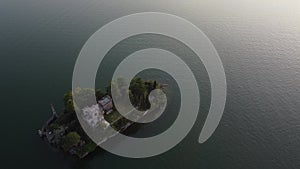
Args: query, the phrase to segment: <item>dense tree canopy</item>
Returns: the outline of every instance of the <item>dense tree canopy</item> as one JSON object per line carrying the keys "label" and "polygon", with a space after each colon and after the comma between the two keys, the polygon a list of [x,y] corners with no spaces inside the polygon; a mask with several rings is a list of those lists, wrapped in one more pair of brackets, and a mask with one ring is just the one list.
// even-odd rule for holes
{"label": "dense tree canopy", "polygon": [[78,145],[80,142],[80,137],[81,139],[80,135],[76,132],[72,132],[68,133],[64,138],[63,136],[62,144],[62,148],[66,151],[70,150],[72,147]]}

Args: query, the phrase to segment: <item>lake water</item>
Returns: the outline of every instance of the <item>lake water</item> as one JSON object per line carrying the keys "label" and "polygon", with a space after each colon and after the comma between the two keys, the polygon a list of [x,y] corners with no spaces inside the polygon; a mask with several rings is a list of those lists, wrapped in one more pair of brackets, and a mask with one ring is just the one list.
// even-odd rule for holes
{"label": "lake water", "polygon": [[[252,168],[263,169],[300,169],[300,17],[299,2],[279,0],[275,1],[243,1],[231,0],[226,2],[210,1],[193,1],[175,2],[168,0],[164,2],[120,0],[113,1],[89,0],[85,1],[79,0],[2,0],[0,4],[0,63],[2,120],[1,127],[1,168],[23,168],[40,169],[57,168],[61,169],[134,168],[185,169],[194,168],[219,169]],[[154,11],[170,13],[186,18],[203,30],[215,46],[223,62],[227,78],[228,90],[227,101],[224,114],[219,126],[213,136],[203,144],[199,144],[197,140],[209,108],[210,98],[209,80],[203,65],[195,60],[192,52],[179,42],[165,37],[154,35],[143,35],[130,38],[120,43],[108,54],[104,65],[99,68],[97,85],[104,86],[108,81],[113,69],[121,59],[136,50],[151,47],[158,47],[170,50],[185,59],[194,72],[200,85],[201,97],[200,113],[194,127],[185,139],[173,149],[159,156],[143,159],[133,159],[123,158],[100,150],[83,160],[78,160],[53,150],[38,137],[37,131],[51,114],[49,103],[53,103],[58,110],[62,109],[62,99],[65,92],[71,89],[72,72],[78,53],[88,38],[103,25],[124,15],[147,11]],[[178,92],[173,80],[167,74],[144,71],[142,75],[150,79],[154,78],[166,83],[171,84],[169,90],[171,105],[159,120],[143,127],[132,135],[136,137],[154,135],[162,131],[172,124],[178,108]]]}

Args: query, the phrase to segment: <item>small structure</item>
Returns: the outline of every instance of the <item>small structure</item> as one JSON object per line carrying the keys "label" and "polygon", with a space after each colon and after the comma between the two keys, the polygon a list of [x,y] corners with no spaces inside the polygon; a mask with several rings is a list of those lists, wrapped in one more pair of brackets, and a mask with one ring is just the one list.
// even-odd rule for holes
{"label": "small structure", "polygon": [[83,118],[91,127],[97,127],[101,124],[103,127],[107,127],[109,124],[104,118],[104,111],[102,107],[97,104],[90,107],[85,107],[83,110],[82,108]]}
{"label": "small structure", "polygon": [[65,133],[65,129],[64,127],[60,127],[59,129],[54,130],[46,129],[46,130],[45,134],[47,139],[50,144],[53,144],[58,145],[60,142],[62,138],[62,137]]}
{"label": "small structure", "polygon": [[51,105],[51,109],[54,117],[55,116],[57,118],[58,118],[58,114],[55,109],[52,103]]}
{"label": "small structure", "polygon": [[111,97],[108,95],[106,96],[102,98],[100,98],[102,99],[98,101],[100,107],[102,107],[105,111],[106,114],[110,114],[108,113],[112,112],[113,104]]}
{"label": "small structure", "polygon": [[46,124],[44,124],[42,128],[39,130],[38,129],[38,133],[40,136],[41,137],[47,136],[46,134],[47,132],[45,131],[47,127],[48,126],[55,121],[58,117],[59,116],[54,107],[52,103],[51,105],[52,115],[47,121]]}

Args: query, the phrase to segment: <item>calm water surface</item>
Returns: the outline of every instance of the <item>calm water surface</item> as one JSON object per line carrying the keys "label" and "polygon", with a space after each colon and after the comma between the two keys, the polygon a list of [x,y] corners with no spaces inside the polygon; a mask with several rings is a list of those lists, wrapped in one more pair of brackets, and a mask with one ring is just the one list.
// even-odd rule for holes
{"label": "calm water surface", "polygon": [[[232,169],[248,168],[267,169],[300,169],[300,23],[299,2],[274,1],[268,0],[264,2],[246,1],[242,2],[233,0],[224,3],[213,1],[192,1],[176,2],[169,0],[163,2],[119,0],[114,2],[97,0],[2,0],[0,4],[0,63],[2,120],[1,125],[1,168],[15,169],[20,168],[42,169],[55,168],[64,169],[131,168],[187,169],[191,168]],[[65,92],[71,89],[71,80],[74,63],[81,48],[87,39],[103,25],[119,17],[129,14],[143,11],[155,11],[171,13],[188,19],[204,31],[215,46],[223,62],[227,77],[228,89],[228,97],[224,115],[218,128],[212,137],[204,144],[198,144],[197,140],[209,107],[210,94],[208,78],[204,66],[195,60],[191,51],[178,41],[164,37],[153,35],[143,35],[130,38],[120,43],[109,53],[105,62],[99,69],[97,85],[104,86],[109,79],[113,69],[124,57],[136,50],[151,47],[158,47],[170,50],[185,60],[195,73],[200,86],[201,96],[200,114],[194,127],[187,137],[172,150],[159,156],[145,159],[129,159],[116,156],[109,153],[100,151],[80,161],[53,150],[38,137],[36,132],[51,114],[49,104],[53,102],[58,110],[62,109],[62,99]],[[141,75],[150,79],[154,78],[170,84],[169,95],[172,102],[162,118],[154,123],[145,126],[132,135],[138,136],[159,133],[171,124],[178,107],[178,92],[173,80],[167,74],[144,71]]]}

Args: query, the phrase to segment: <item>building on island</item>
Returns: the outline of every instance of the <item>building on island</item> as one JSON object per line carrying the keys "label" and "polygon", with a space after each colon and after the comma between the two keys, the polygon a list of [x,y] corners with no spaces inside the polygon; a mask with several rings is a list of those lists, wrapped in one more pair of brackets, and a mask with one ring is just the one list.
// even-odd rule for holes
{"label": "building on island", "polygon": [[111,112],[112,112],[113,105],[111,97],[107,95],[100,100],[99,99],[98,104],[93,105],[89,107],[86,107],[82,109],[82,116],[85,121],[92,127],[97,127],[100,125],[106,128],[109,124],[104,118],[104,114],[108,114]]}
{"label": "building on island", "polygon": [[101,106],[104,110],[106,114],[110,114],[108,113],[112,112],[113,104],[111,97],[108,95],[104,97],[98,101],[99,106]]}
{"label": "building on island", "polygon": [[105,127],[106,127],[110,124],[104,119],[104,112],[102,108],[97,104],[89,107],[85,107],[83,110],[82,108],[83,118],[91,127],[97,127],[101,124]]}
{"label": "building on island", "polygon": [[60,142],[62,138],[66,131],[66,128],[64,127],[59,127],[58,129],[54,130],[46,129],[45,134],[46,137],[49,143],[52,144],[58,145]]}

